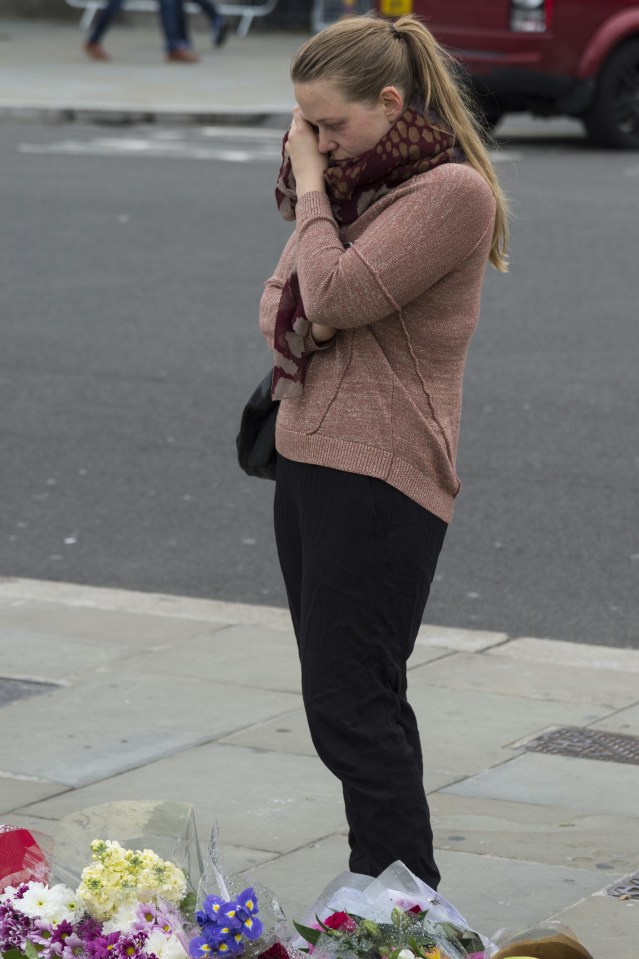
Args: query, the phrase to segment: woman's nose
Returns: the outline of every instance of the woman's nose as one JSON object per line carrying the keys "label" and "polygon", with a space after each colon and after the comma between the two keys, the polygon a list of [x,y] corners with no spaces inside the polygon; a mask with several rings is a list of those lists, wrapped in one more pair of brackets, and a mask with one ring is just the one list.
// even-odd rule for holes
{"label": "woman's nose", "polygon": [[327,134],[320,131],[318,141],[318,147],[320,152],[324,154],[328,154],[336,149],[336,145],[334,139]]}

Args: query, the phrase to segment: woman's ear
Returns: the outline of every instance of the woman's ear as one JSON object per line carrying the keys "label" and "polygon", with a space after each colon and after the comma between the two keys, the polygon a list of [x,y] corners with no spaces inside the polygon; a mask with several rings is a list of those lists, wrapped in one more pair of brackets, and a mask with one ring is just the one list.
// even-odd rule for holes
{"label": "woman's ear", "polygon": [[405,109],[403,96],[397,88],[393,86],[387,86],[382,89],[380,96],[381,103],[384,114],[390,123],[395,123],[403,113]]}

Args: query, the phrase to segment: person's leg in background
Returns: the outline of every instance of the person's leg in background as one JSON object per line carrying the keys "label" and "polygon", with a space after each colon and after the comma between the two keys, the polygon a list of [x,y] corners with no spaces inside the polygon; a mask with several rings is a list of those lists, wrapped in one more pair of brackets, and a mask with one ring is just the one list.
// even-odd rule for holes
{"label": "person's leg in background", "polygon": [[165,39],[167,60],[174,62],[194,63],[199,61],[197,55],[192,51],[188,31],[187,19],[182,0],[159,0],[159,16]]}
{"label": "person's leg in background", "polygon": [[421,750],[415,717],[406,699],[406,662],[412,650],[446,530],[445,523],[381,480],[279,459],[275,503],[276,538],[300,650],[303,698],[313,742],[321,759],[342,782],[351,848],[350,870],[376,876],[398,858],[434,889],[441,878],[434,860],[430,818],[423,782]]}
{"label": "person's leg in background", "polygon": [[223,45],[227,38],[228,28],[225,19],[211,0],[194,0],[200,7],[204,14],[209,18],[212,34],[213,44],[218,47]]}
{"label": "person's leg in background", "polygon": [[102,60],[106,61],[110,59],[108,55],[101,45],[101,41],[104,34],[108,29],[111,23],[123,5],[126,0],[109,0],[105,7],[98,12],[84,45],[85,51],[90,58],[97,60]]}

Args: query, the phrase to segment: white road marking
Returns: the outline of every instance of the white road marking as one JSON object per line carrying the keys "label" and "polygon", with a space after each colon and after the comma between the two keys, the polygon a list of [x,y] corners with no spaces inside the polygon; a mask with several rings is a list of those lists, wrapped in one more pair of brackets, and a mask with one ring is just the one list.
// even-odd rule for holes
{"label": "white road marking", "polygon": [[82,156],[118,156],[154,158],[173,158],[203,160],[213,160],[232,163],[244,163],[252,161],[265,161],[272,162],[280,158],[280,150],[259,147],[245,149],[205,146],[184,142],[177,142],[132,138],[97,138],[89,141],[80,141],[68,140],[47,144],[37,144],[21,143],[18,149],[22,154]]}
{"label": "white road marking", "polygon": [[[145,136],[97,136],[86,140],[68,139],[44,144],[20,143],[17,150],[22,154],[83,156],[117,156],[155,158],[174,158],[226,162],[230,163],[273,162],[281,158],[281,131],[277,130],[245,127],[205,126],[196,130],[189,139],[179,130],[157,130]],[[491,151],[491,158],[494,163],[512,163],[522,159],[521,152]],[[210,140],[229,142],[216,144]]]}

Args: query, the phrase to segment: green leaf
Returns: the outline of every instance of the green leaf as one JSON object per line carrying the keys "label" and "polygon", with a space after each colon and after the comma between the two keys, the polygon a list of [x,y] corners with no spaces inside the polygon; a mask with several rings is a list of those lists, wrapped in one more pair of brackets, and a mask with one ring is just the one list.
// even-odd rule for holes
{"label": "green leaf", "polygon": [[27,957],[27,959],[38,959],[40,954],[34,944],[28,941],[27,941],[25,945],[25,954]]}
{"label": "green leaf", "polygon": [[24,959],[24,953],[23,953],[16,949],[10,949],[0,953],[0,956],[4,959]]}
{"label": "green leaf", "polygon": [[197,903],[197,895],[195,891],[191,890],[185,896],[180,903],[179,907],[181,911],[191,922],[195,923],[195,915]]}
{"label": "green leaf", "polygon": [[322,930],[313,929],[295,921],[292,922],[300,935],[313,946],[317,945],[319,938],[322,933]]}

